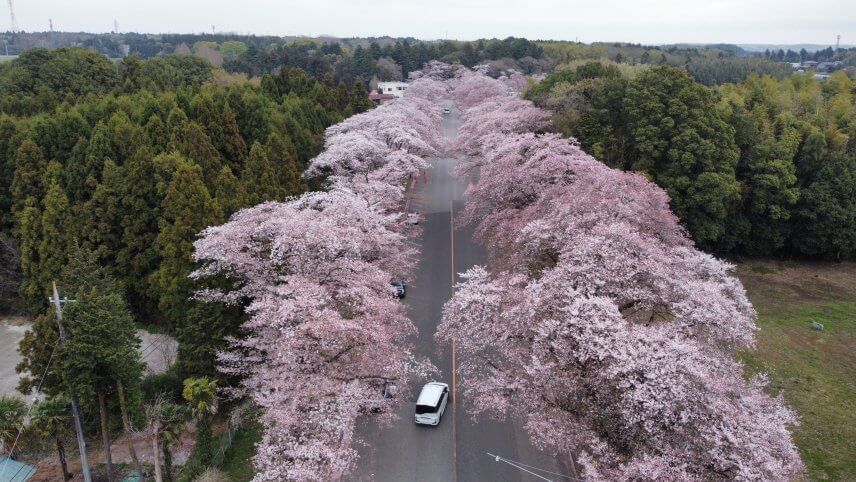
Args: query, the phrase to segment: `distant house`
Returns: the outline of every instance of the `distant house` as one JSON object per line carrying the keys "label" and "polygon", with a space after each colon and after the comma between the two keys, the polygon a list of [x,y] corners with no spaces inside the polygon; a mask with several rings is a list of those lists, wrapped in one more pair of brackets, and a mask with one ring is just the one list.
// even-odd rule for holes
{"label": "distant house", "polygon": [[812,69],[816,67],[818,63],[817,61],[806,61],[802,62],[802,67],[805,69]]}
{"label": "distant house", "polygon": [[379,93],[375,90],[372,90],[369,94],[369,99],[376,105],[381,105],[394,99],[399,98],[392,94],[383,93]]}
{"label": "distant house", "polygon": [[834,61],[832,62],[821,62],[816,65],[816,70],[820,72],[833,72],[842,68],[844,65],[842,61]]}
{"label": "distant house", "polygon": [[396,97],[403,97],[404,93],[409,85],[405,82],[392,81],[390,82],[378,82],[378,92],[381,94],[388,94],[393,95]]}

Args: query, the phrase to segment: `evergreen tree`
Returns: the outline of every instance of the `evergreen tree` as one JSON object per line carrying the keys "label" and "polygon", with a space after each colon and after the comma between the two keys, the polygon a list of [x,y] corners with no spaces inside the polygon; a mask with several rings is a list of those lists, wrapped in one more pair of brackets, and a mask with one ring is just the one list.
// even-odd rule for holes
{"label": "evergreen tree", "polygon": [[96,254],[83,248],[73,250],[61,284],[77,302],[67,304],[63,310],[63,323],[67,336],[57,359],[57,364],[66,392],[74,391],[83,403],[97,401],[108,472],[108,477],[112,478],[112,465],[110,445],[109,407],[107,401],[119,383],[127,390],[138,390],[143,368],[133,319],[118,285],[98,263]]}
{"label": "evergreen tree", "polygon": [[241,176],[241,181],[248,196],[250,204],[257,204],[261,202],[272,200],[281,200],[284,196],[284,192],[280,185],[279,179],[280,177],[271,162],[264,148],[257,142],[252,146]]}
{"label": "evergreen tree", "polygon": [[11,189],[14,174],[16,167],[16,149],[19,133],[17,125],[13,119],[5,115],[0,118],[0,231],[6,231],[10,230],[13,224],[12,209],[13,201]]}
{"label": "evergreen tree", "polygon": [[121,221],[124,215],[122,206],[124,173],[122,168],[118,166],[108,158],[104,163],[100,182],[95,189],[90,200],[86,204],[82,221],[81,241],[98,255],[100,262],[105,266],[115,267],[116,263],[116,257],[122,246],[122,232]]}
{"label": "evergreen tree", "polygon": [[856,255],[856,156],[835,155],[828,159],[817,175],[816,179],[803,192],[799,204],[796,228],[794,232],[794,245],[801,252],[810,256],[820,256],[828,259],[841,260]]}
{"label": "evergreen tree", "polygon": [[105,161],[110,159],[115,161],[116,157],[113,148],[113,141],[107,126],[103,122],[96,125],[88,144],[85,163],[86,166],[84,170],[88,175],[84,180],[84,184],[87,192],[91,194],[95,189],[101,180],[101,175]]}
{"label": "evergreen tree", "polygon": [[193,242],[200,231],[210,225],[222,221],[222,216],[218,207],[211,197],[201,178],[200,168],[184,161],[178,165],[166,190],[161,209],[160,229],[155,242],[161,261],[157,269],[150,277],[150,287],[152,294],[158,297],[160,309],[172,323],[183,318],[186,314],[191,303],[189,299],[193,293],[193,285],[188,277],[194,266],[192,258]]}
{"label": "evergreen tree", "polygon": [[182,133],[181,133],[173,139],[173,147],[180,152],[183,156],[201,167],[203,179],[209,189],[213,188],[214,183],[219,172],[222,162],[220,155],[211,140],[198,123],[190,121],[185,126]]}
{"label": "evergreen tree", "polygon": [[675,213],[683,220],[693,237],[702,246],[710,250],[726,233],[727,221],[739,207],[740,187],[735,175],[739,152],[734,142],[734,132],[715,108],[714,97],[710,90],[692,80],[685,71],[670,67],[658,67],[642,73],[629,84],[624,102],[627,114],[628,128],[633,144],[631,169],[648,174],[669,193]]}
{"label": "evergreen tree", "polygon": [[215,182],[214,192],[216,202],[225,216],[229,216],[241,209],[250,206],[249,198],[245,189],[241,182],[232,172],[228,166],[223,166]]}
{"label": "evergreen tree", "polygon": [[[29,137],[23,141],[17,151],[15,159],[15,169],[11,185],[12,210],[13,214],[22,211],[27,204],[39,202],[44,194],[44,187],[42,183],[42,178],[46,162],[41,150]],[[28,202],[29,197],[34,200]]]}
{"label": "evergreen tree", "polygon": [[42,230],[41,221],[42,215],[34,197],[29,197],[25,207],[16,215],[16,224],[15,235],[18,240],[21,259],[21,266],[23,278],[19,288],[19,293],[25,306],[35,312],[44,305],[47,288],[41,284],[42,280],[40,266],[39,247],[40,249]]}
{"label": "evergreen tree", "polygon": [[[47,310],[35,318],[19,343],[18,349],[22,360],[16,365],[15,370],[21,375],[16,388],[22,393],[28,395],[38,390],[50,397],[63,393],[64,387],[61,373],[55,364],[53,359],[59,343],[59,333],[54,310]],[[45,297],[48,290],[44,289]]]}
{"label": "evergreen tree", "polygon": [[53,178],[49,183],[48,190],[43,202],[43,206],[41,222],[41,232],[39,248],[39,270],[37,278],[38,285],[43,287],[44,293],[52,280],[57,280],[67,260],[67,250],[70,244],[69,233],[71,231],[69,205],[68,200],[57,179]]}
{"label": "evergreen tree", "polygon": [[225,141],[223,115],[222,111],[218,108],[211,94],[206,92],[202,92],[194,97],[191,103],[191,110],[194,120],[202,126],[214,145],[217,149],[224,152]]}
{"label": "evergreen tree", "polygon": [[361,80],[356,80],[352,88],[349,97],[349,102],[347,112],[352,115],[364,112],[373,107],[373,104],[369,98],[368,93],[364,84]]}
{"label": "evergreen tree", "polygon": [[223,153],[226,159],[230,161],[230,167],[236,172],[240,172],[243,166],[244,161],[246,158],[246,145],[240,133],[236,117],[233,111],[227,105],[223,118],[223,126],[224,136]]}
{"label": "evergreen tree", "polygon": [[286,195],[298,195],[305,191],[306,187],[301,177],[302,169],[300,165],[295,147],[287,136],[283,137],[276,133],[272,133],[268,138],[266,145],[266,149],[268,157],[279,174],[279,184],[284,190]]}
{"label": "evergreen tree", "polygon": [[116,163],[121,166],[135,153],[138,148],[149,143],[145,130],[141,127],[131,121],[125,112],[119,111],[111,116],[107,124],[107,131],[111,141],[113,156],[111,157]]}
{"label": "evergreen tree", "polygon": [[64,188],[69,198],[69,202],[73,205],[79,205],[87,200],[91,192],[91,188],[87,187],[87,179],[98,179],[98,173],[95,169],[101,169],[104,165],[96,166],[90,166],[87,161],[88,139],[81,137],[74,146],[69,156],[65,161],[65,165],[63,170],[64,180]]}
{"label": "evergreen tree", "polygon": [[158,115],[153,114],[149,118],[145,126],[145,130],[153,151],[157,154],[165,151],[167,147],[169,139],[167,132],[166,126]]}

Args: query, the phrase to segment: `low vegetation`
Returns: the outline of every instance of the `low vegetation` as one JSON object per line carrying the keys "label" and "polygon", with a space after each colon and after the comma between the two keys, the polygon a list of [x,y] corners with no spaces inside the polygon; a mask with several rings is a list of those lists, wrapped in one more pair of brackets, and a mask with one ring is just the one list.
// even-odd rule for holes
{"label": "low vegetation", "polygon": [[[794,436],[811,480],[856,480],[856,425],[852,422],[856,402],[856,368],[853,357],[856,344],[856,263],[806,263],[771,261],[752,261],[739,266],[738,273],[758,314],[757,349],[741,354],[750,372],[763,371],[770,377],[770,391],[783,393],[786,401],[798,414],[801,424],[793,429]],[[812,329],[813,322],[823,324],[823,330]]]}

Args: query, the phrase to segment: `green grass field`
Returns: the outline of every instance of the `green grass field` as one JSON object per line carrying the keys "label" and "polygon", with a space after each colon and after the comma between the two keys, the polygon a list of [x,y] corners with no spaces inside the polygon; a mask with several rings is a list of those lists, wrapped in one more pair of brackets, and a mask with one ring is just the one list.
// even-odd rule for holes
{"label": "green grass field", "polygon": [[[753,262],[740,265],[738,272],[758,313],[757,349],[741,355],[749,370],[767,372],[771,381],[770,389],[775,392],[782,392],[787,402],[798,414],[801,424],[793,429],[795,441],[800,450],[811,480],[856,481],[856,264],[762,262]],[[824,331],[812,330],[813,320],[824,324]]]}
{"label": "green grass field", "polygon": [[232,446],[227,451],[222,465],[221,470],[228,475],[229,479],[234,482],[245,482],[250,481],[253,477],[253,473],[252,458],[255,453],[255,445],[261,438],[261,427],[257,424],[249,424],[236,431]]}

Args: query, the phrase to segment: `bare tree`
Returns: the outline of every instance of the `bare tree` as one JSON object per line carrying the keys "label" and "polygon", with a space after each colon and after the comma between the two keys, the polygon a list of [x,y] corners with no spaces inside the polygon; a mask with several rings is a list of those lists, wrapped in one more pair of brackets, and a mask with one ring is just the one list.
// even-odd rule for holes
{"label": "bare tree", "polygon": [[183,406],[174,404],[162,394],[156,397],[153,401],[145,406],[146,426],[144,433],[150,439],[152,451],[156,482],[164,481],[160,457],[161,450],[165,450],[162,443],[164,439],[173,444],[178,438],[184,424],[186,411]]}
{"label": "bare tree", "polygon": [[402,68],[392,59],[388,57],[381,57],[376,61],[377,71],[380,79],[384,81],[398,81],[402,80]]}

